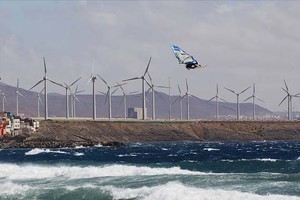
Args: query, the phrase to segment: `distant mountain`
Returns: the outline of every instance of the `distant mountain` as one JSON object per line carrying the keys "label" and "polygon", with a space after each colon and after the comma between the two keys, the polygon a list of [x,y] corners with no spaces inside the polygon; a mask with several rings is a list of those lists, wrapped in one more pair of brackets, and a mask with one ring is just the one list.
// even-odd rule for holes
{"label": "distant mountain", "polygon": [[[215,102],[209,102],[206,100],[190,97],[190,119],[214,119],[215,115]],[[19,96],[19,113],[23,113],[25,116],[36,117],[37,115],[37,93],[20,88],[19,91],[25,98]],[[65,117],[65,95],[54,93],[48,93],[48,103],[49,117],[55,116],[58,117]],[[77,95],[79,102],[76,102],[76,117],[92,117],[92,95]],[[15,114],[16,112],[16,87],[11,86],[0,82],[0,90],[6,95],[7,103],[5,101],[5,111],[9,111]],[[169,95],[159,92],[156,95],[156,118],[167,119],[169,116]],[[219,113],[222,118],[230,118],[234,119],[236,116],[236,103],[219,102]],[[122,96],[112,96],[112,118],[120,118],[124,116],[124,109],[122,101]],[[108,115],[108,105],[104,103],[105,101],[105,95],[97,94],[96,100],[97,108],[97,118],[106,118]],[[141,94],[135,95],[127,95],[127,101],[128,107],[141,107]],[[251,117],[252,115],[252,103],[240,103],[240,111],[241,115]],[[274,115],[274,113],[265,108],[257,105],[256,108],[256,112],[257,116],[269,116]],[[180,106],[179,102],[172,104],[172,118],[180,118]],[[148,116],[150,119],[152,115],[151,100],[151,91],[147,95],[147,110]],[[186,118],[186,100],[183,98],[183,118]],[[44,117],[44,105],[40,105],[40,115]],[[2,95],[0,95],[0,110],[2,110]],[[174,102],[178,96],[171,96],[171,102]],[[41,95],[42,103],[44,103],[44,95]]]}

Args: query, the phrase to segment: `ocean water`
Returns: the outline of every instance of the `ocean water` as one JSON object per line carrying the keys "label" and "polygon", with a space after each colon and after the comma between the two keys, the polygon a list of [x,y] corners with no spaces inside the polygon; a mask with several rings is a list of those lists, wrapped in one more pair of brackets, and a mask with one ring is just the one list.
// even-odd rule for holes
{"label": "ocean water", "polygon": [[40,199],[44,200],[51,199],[73,200],[78,199],[97,199],[104,200],[108,199],[153,200],[195,200],[202,199],[206,200],[253,199],[265,200],[272,199],[300,200],[300,142],[291,141],[287,142],[203,142],[133,143],[120,148],[98,146],[86,148],[82,147],[55,149],[0,149],[0,199]]}

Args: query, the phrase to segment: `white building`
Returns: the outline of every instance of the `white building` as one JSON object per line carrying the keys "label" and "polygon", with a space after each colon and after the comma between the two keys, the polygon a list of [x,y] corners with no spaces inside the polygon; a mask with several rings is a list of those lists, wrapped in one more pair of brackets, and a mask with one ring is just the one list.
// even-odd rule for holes
{"label": "white building", "polygon": [[[128,108],[128,118],[139,119],[143,119],[143,108],[139,107],[130,107],[132,108]],[[146,117],[147,115],[147,109],[146,111]]]}

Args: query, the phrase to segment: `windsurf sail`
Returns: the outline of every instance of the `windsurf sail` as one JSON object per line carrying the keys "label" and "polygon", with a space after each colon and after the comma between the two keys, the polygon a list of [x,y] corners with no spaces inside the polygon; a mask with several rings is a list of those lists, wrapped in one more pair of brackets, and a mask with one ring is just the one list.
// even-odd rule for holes
{"label": "windsurf sail", "polygon": [[179,47],[175,45],[171,45],[171,47],[176,58],[178,59],[180,65],[181,64],[187,64],[185,65],[191,64],[196,65],[198,64],[197,60],[194,59],[193,56],[190,55],[183,50]]}

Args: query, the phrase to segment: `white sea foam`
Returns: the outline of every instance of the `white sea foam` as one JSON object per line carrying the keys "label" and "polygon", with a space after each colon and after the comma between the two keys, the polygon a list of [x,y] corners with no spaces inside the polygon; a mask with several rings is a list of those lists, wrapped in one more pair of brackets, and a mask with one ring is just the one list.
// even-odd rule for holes
{"label": "white sea foam", "polygon": [[46,149],[35,148],[25,153],[25,155],[35,155],[43,153],[55,153],[64,154],[68,154],[67,152],[54,150]]}
{"label": "white sea foam", "polygon": [[164,148],[163,148],[160,150],[167,151],[170,149]]}
{"label": "white sea foam", "polygon": [[103,177],[109,177],[132,176],[144,176],[167,175],[205,175],[209,173],[196,172],[194,171],[185,170],[178,167],[166,168],[156,168],[122,165],[93,166],[82,167],[76,166],[54,166],[32,165],[27,165],[5,164],[0,164],[0,178],[4,178],[8,180],[16,180],[39,179],[44,179],[46,178],[51,179],[55,178],[74,179],[86,178]]}
{"label": "white sea foam", "polygon": [[278,159],[264,158],[258,159],[260,158],[255,158],[257,159],[241,159],[241,161],[255,161],[270,162],[276,162],[281,160]]}
{"label": "white sea foam", "polygon": [[100,189],[107,191],[113,195],[113,199],[130,199],[153,200],[197,200],[201,199],[210,200],[220,200],[218,199],[227,200],[237,199],[250,200],[300,200],[300,198],[294,196],[272,195],[261,195],[250,193],[246,193],[238,191],[229,191],[218,189],[203,189],[190,186],[186,186],[179,182],[170,182],[165,184],[151,187],[143,187],[131,189],[132,188],[119,188],[112,186],[105,186]]}
{"label": "white sea foam", "polygon": [[300,157],[298,157],[297,160],[300,160]]}
{"label": "white sea foam", "polygon": [[81,145],[80,146],[76,146],[75,149],[80,149],[87,148]]}
{"label": "white sea foam", "polygon": [[26,185],[21,185],[13,183],[9,181],[8,181],[4,183],[1,183],[0,185],[0,189],[1,187],[0,194],[1,195],[8,195],[23,194],[30,189],[30,187]]}
{"label": "white sea foam", "polygon": [[103,147],[103,145],[99,144],[93,146],[97,148]]}
{"label": "white sea foam", "polygon": [[205,148],[202,150],[207,151],[220,151],[220,149],[210,148]]}
{"label": "white sea foam", "polygon": [[75,152],[74,155],[77,156],[84,156],[86,154],[79,152]]}

